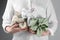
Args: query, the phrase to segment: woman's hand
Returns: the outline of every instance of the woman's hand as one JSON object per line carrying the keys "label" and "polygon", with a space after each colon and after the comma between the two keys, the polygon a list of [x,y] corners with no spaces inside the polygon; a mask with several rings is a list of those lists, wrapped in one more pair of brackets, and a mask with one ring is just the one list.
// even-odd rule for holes
{"label": "woman's hand", "polygon": [[[6,28],[6,31],[9,33],[14,33],[19,32],[24,30],[20,28],[18,23],[16,23],[11,26],[7,26]],[[26,28],[25,31],[27,30]]]}
{"label": "woman's hand", "polygon": [[50,35],[51,34],[50,31],[46,30],[48,31],[44,31],[42,34],[42,36]]}
{"label": "woman's hand", "polygon": [[33,34],[36,34],[36,32],[31,29],[28,30],[28,31]]}

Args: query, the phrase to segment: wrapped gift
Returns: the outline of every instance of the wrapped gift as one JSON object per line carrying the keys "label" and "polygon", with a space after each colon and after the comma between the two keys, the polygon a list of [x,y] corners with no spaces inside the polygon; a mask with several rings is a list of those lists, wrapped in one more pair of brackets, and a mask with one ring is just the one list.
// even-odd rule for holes
{"label": "wrapped gift", "polygon": [[18,12],[15,12],[15,13],[12,19],[11,25],[12,25],[17,22],[18,24],[19,22],[19,26],[22,30],[23,29],[27,28],[27,26],[26,20],[28,19],[22,17],[22,14]]}

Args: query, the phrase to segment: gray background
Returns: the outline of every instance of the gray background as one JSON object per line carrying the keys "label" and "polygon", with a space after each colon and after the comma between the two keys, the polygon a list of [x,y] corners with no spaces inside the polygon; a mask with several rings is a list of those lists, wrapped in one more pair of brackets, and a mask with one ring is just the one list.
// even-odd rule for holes
{"label": "gray background", "polygon": [[[2,15],[4,12],[4,11],[6,4],[7,0],[0,0],[0,40],[11,40],[12,36],[12,34],[6,34],[3,30],[1,24],[2,26]],[[60,22],[59,19],[60,21],[59,16],[60,18],[60,0],[52,0],[53,5],[55,9],[56,13],[59,23],[58,24],[58,28],[55,34],[55,36],[51,37],[48,38],[51,40],[60,40],[60,34],[59,36],[60,32],[60,26],[59,28],[60,24],[59,26]]]}

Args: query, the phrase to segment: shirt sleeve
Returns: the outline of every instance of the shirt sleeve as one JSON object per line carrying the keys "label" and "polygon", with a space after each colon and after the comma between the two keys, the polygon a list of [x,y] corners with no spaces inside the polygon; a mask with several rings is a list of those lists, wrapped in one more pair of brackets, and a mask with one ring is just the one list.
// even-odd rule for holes
{"label": "shirt sleeve", "polygon": [[2,26],[5,32],[7,33],[9,33],[5,30],[6,26],[10,26],[11,20],[13,15],[13,11],[12,2],[11,0],[7,0],[6,8],[5,9],[4,13],[2,17],[3,21],[2,22]]}
{"label": "shirt sleeve", "polygon": [[48,3],[48,9],[47,9],[49,14],[51,15],[49,19],[49,23],[50,23],[48,30],[50,31],[52,36],[53,36],[57,28],[58,24],[58,22],[55,11],[52,3],[51,0],[49,0]]}

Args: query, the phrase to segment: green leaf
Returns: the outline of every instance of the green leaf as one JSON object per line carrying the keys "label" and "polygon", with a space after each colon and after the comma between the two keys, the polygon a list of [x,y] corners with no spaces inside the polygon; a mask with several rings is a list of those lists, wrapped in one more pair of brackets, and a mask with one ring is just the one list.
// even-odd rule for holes
{"label": "green leaf", "polygon": [[38,26],[32,26],[29,28],[35,31],[36,30]]}
{"label": "green leaf", "polygon": [[37,24],[37,20],[35,19],[31,19],[30,21],[30,25],[33,26]]}
{"label": "green leaf", "polygon": [[36,33],[39,37],[41,34],[41,30],[39,29],[37,29],[37,33]]}
{"label": "green leaf", "polygon": [[44,24],[48,26],[48,19],[46,17],[42,24]]}
{"label": "green leaf", "polygon": [[39,23],[42,23],[43,21],[43,19],[41,18],[39,18]]}
{"label": "green leaf", "polygon": [[41,30],[37,29],[37,35],[40,36],[40,31]]}

